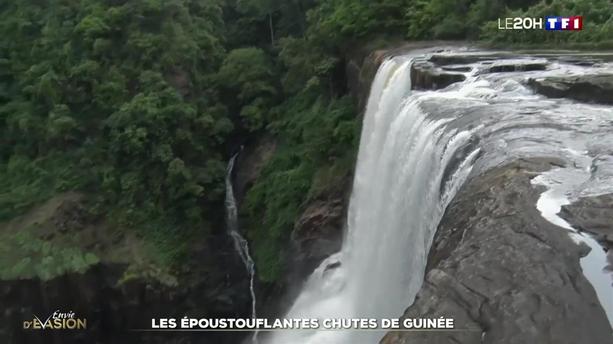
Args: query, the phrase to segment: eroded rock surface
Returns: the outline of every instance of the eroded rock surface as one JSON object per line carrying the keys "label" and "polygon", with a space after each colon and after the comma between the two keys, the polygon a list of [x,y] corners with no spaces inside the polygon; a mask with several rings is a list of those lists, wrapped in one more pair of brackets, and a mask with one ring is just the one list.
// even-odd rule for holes
{"label": "eroded rock surface", "polygon": [[497,63],[485,69],[480,73],[489,73],[512,72],[516,72],[535,71],[546,70],[548,63],[546,62],[536,62],[532,61],[528,62],[518,62],[520,61],[513,62],[507,62],[503,61],[502,63]]}
{"label": "eroded rock surface", "polygon": [[504,167],[496,168],[474,178],[463,187],[449,207],[440,225],[430,253],[425,281],[412,306],[407,309],[403,317],[451,317],[455,319],[456,327],[467,331],[439,332],[389,332],[380,343],[387,344],[416,344],[471,343],[522,344],[529,343],[552,344],[611,343],[613,332],[602,307],[599,303],[593,288],[584,276],[579,265],[580,256],[587,254],[585,248],[574,244],[564,230],[553,225],[542,218],[535,205],[541,191],[530,185],[530,178],[538,171],[549,169],[552,165],[544,160],[517,162]]}
{"label": "eroded rock surface", "polygon": [[413,89],[418,89],[435,90],[444,88],[454,83],[462,81],[466,78],[463,74],[455,72],[446,71],[436,66],[432,62],[418,60],[413,63],[411,67],[411,85]]}
{"label": "eroded rock surface", "polygon": [[235,196],[238,202],[242,203],[244,197],[247,191],[253,184],[263,169],[273,156],[277,147],[276,139],[271,136],[265,135],[255,139],[251,142],[248,142],[238,156],[234,172],[234,188]]}
{"label": "eroded rock surface", "polygon": [[613,246],[613,194],[608,194],[595,197],[582,198],[575,202],[569,205],[563,206],[560,216],[573,225],[577,229],[595,234],[600,241],[605,241],[611,246]]}
{"label": "eroded rock surface", "polygon": [[545,60],[526,60],[517,58],[513,59],[512,56],[501,56],[499,62],[493,63],[488,63],[492,56],[470,55],[472,54],[451,56],[435,54],[427,60],[417,60],[412,64],[411,75],[412,88],[424,90],[436,90],[445,88],[454,83],[463,81],[467,78],[464,73],[470,72],[474,68],[469,65],[482,61],[483,63],[478,72],[479,74],[513,72],[522,72],[546,70],[549,63]]}
{"label": "eroded rock surface", "polygon": [[551,77],[535,79],[531,79],[527,82],[536,92],[552,98],[568,98],[580,101],[607,104],[613,104],[613,74],[600,74],[596,75],[583,75],[563,77]]}
{"label": "eroded rock surface", "polygon": [[294,262],[292,267],[299,271],[299,275],[303,276],[308,274],[314,270],[325,258],[341,250],[342,240],[342,233],[345,211],[344,202],[342,198],[338,197],[327,200],[316,201],[308,206],[299,219],[292,234],[292,243],[295,247],[295,254],[292,258]]}
{"label": "eroded rock surface", "polygon": [[[484,55],[472,54],[468,54],[464,55],[460,54],[435,54],[430,57],[429,61],[437,65],[443,66],[448,65],[470,64],[485,60],[492,60],[492,55],[488,54]],[[500,56],[501,58],[504,56]]]}

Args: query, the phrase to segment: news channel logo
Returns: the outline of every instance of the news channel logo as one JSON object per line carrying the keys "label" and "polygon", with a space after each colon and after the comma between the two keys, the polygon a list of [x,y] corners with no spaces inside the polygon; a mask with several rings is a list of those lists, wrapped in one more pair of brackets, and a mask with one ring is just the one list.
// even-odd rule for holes
{"label": "news channel logo", "polygon": [[558,31],[579,31],[583,29],[583,16],[570,16],[566,17],[558,16],[548,16],[544,18],[521,17],[498,18],[498,30],[537,30]]}

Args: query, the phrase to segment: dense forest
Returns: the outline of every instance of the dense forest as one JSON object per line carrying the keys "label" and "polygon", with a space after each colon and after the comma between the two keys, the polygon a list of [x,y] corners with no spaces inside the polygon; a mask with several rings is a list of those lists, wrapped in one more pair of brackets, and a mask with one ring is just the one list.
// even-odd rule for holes
{"label": "dense forest", "polygon": [[[304,204],[348,174],[353,168],[360,128],[355,102],[347,92],[343,74],[345,59],[353,47],[389,40],[469,39],[489,43],[539,44],[582,43],[606,44],[613,35],[613,5],[607,0],[229,0],[39,0],[26,2],[5,0],[0,6],[0,179],[0,221],[8,220],[57,194],[75,189],[89,195],[88,207],[92,213],[104,215],[117,229],[140,232],[157,247],[161,264],[173,265],[182,260],[184,243],[192,236],[223,230],[224,175],[227,161],[245,139],[264,134],[274,136],[279,144],[274,156],[248,193],[241,212],[248,221],[244,229],[253,245],[260,280],[273,281],[284,266],[278,254]],[[547,15],[584,15],[584,29],[581,33],[513,32],[496,30],[498,16],[543,16]]]}

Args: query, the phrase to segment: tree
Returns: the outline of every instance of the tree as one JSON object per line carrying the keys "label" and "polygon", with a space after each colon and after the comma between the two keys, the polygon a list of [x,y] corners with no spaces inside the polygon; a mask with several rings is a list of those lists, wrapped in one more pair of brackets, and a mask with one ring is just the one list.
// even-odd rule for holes
{"label": "tree", "polygon": [[[224,168],[223,144],[232,127],[225,108],[219,101],[217,91],[210,86],[225,54],[221,1],[169,0],[99,1],[94,0],[74,1],[49,0],[30,2],[9,2],[0,4],[0,32],[5,39],[0,42],[0,135],[3,144],[0,153],[0,178],[8,181],[1,184],[0,194],[9,194],[14,197],[0,200],[7,209],[21,209],[68,187],[85,189],[98,196],[105,212],[113,212],[115,221],[129,227],[146,227],[155,222],[168,228],[183,227],[201,227],[216,211],[202,205],[222,201]],[[7,165],[12,161],[20,166],[31,165],[32,176],[42,176],[39,165],[48,167],[44,174],[47,183],[33,183],[30,179],[13,177]],[[17,198],[11,190],[29,190]],[[50,161],[61,161],[62,165],[47,164]],[[66,168],[75,173],[65,173]]]}
{"label": "tree", "polygon": [[261,129],[267,122],[267,112],[273,106],[278,93],[275,84],[275,73],[270,58],[263,50],[256,48],[240,48],[229,52],[222,64],[217,76],[217,80],[226,93],[228,98],[236,99],[235,110],[239,112],[244,126],[251,130]]}

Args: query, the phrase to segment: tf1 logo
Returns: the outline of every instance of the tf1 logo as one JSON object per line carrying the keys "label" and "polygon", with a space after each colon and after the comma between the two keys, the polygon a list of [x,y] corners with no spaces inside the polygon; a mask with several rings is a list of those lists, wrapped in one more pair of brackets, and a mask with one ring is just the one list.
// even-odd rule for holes
{"label": "tf1 logo", "polygon": [[582,30],[583,23],[582,16],[573,16],[569,17],[545,17],[546,25],[546,30]]}
{"label": "tf1 logo", "polygon": [[582,16],[573,16],[567,17],[554,16],[550,16],[543,18],[518,17],[510,18],[498,18],[498,30],[522,30],[543,29],[550,31],[556,31],[560,30],[565,31],[575,31],[582,30],[583,24]]}

